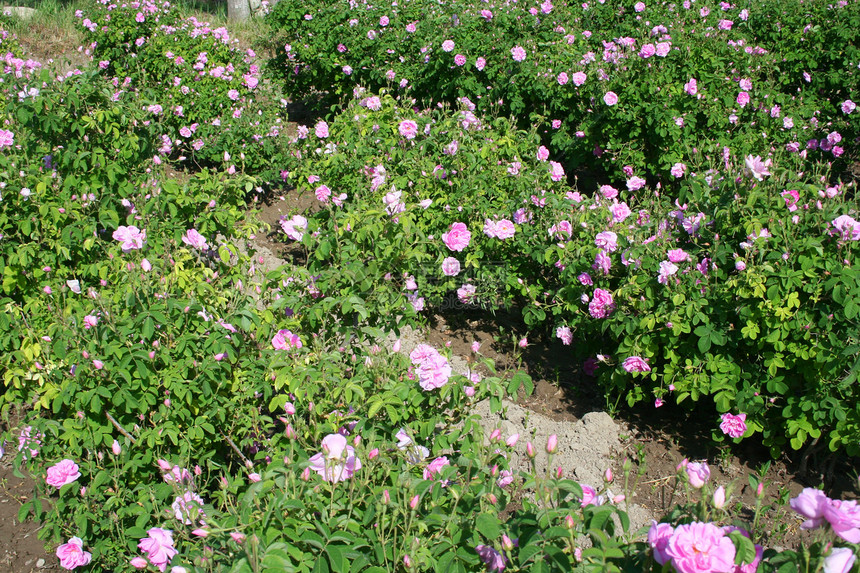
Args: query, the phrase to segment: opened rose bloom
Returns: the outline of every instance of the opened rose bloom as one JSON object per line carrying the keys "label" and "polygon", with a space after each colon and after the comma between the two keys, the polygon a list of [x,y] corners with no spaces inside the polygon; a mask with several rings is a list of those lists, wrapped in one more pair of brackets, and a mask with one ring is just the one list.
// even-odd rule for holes
{"label": "opened rose bloom", "polygon": [[50,485],[59,488],[65,485],[76,481],[81,475],[79,468],[72,460],[64,459],[48,469],[47,472],[46,482]]}
{"label": "opened rose bloom", "polygon": [[647,372],[651,370],[650,366],[649,366],[645,360],[638,356],[632,356],[625,359],[623,363],[623,367],[626,372]]}
{"label": "opened rose bloom", "polygon": [[720,527],[710,523],[695,522],[677,527],[666,544],[665,553],[670,558],[675,570],[681,573],[728,572],[733,571],[736,548],[731,540]]}
{"label": "opened rose bloom", "polygon": [[360,460],[356,457],[354,448],[347,444],[346,438],[340,434],[328,434],[322,441],[322,452],[316,454],[310,458],[310,469],[322,476],[325,481],[335,483],[351,478],[356,471],[362,467]]}
{"label": "opened rose bloom", "polygon": [[142,551],[146,553],[146,558],[163,573],[172,559],[178,552],[175,548],[171,530],[154,527],[147,531],[148,537],[141,540],[138,544],[138,548]]}
{"label": "opened rose bloom", "polygon": [[442,235],[442,239],[444,243],[450,250],[460,252],[467,248],[470,242],[471,234],[465,224],[461,222],[452,223],[450,230]]}
{"label": "opened rose bloom", "polygon": [[83,541],[77,537],[72,537],[68,542],[59,546],[56,551],[56,555],[60,560],[60,566],[65,569],[72,570],[80,566],[85,566],[89,564],[92,558],[92,554],[83,550]]}
{"label": "opened rose bloom", "polygon": [[745,423],[746,414],[742,414],[734,415],[730,413],[724,413],[721,418],[722,421],[720,427],[723,433],[733,438],[741,438],[747,430],[747,427]]}

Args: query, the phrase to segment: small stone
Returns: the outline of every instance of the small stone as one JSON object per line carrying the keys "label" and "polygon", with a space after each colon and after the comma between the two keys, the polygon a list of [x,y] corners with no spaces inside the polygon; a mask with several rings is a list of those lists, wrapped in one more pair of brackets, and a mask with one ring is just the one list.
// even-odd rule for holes
{"label": "small stone", "polygon": [[41,558],[36,561],[36,567],[39,568],[43,568],[45,565],[45,560]]}

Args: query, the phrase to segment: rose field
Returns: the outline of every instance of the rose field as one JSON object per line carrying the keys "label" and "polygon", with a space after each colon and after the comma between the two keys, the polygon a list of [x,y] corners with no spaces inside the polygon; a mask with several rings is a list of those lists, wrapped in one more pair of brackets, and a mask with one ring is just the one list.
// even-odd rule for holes
{"label": "rose field", "polygon": [[[435,0],[316,0],[265,2],[249,22],[226,24],[221,14],[153,1],[71,0],[61,4],[74,45],[65,58],[11,13],[0,16],[0,460],[26,487],[15,499],[17,521],[33,526],[50,570],[195,572],[580,571],[712,573],[860,572],[860,258],[860,201],[860,0],[665,1]],[[584,460],[571,455],[574,418],[540,431],[536,394],[581,403],[575,422],[593,428],[624,418],[629,435],[650,435],[645,426],[694,444],[668,463],[669,475],[646,480],[646,444],[631,445],[587,480]],[[640,521],[642,482],[671,495],[660,510]],[[770,463],[798,469],[797,488],[773,492]],[[764,467],[723,480],[734,455]],[[442,324],[457,323],[458,343]]]}

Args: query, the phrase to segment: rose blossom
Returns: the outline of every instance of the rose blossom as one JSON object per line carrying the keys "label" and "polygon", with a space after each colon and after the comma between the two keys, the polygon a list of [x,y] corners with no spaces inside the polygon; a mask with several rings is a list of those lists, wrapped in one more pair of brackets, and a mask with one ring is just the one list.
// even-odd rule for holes
{"label": "rose blossom", "polygon": [[138,544],[138,548],[145,553],[149,561],[163,573],[172,559],[178,552],[174,547],[172,535],[172,530],[168,530],[156,527],[147,530],[148,537],[141,540]]}
{"label": "rose blossom", "polygon": [[455,276],[459,274],[461,269],[460,263],[457,258],[451,257],[446,257],[443,261],[441,266],[443,274],[446,276]]}
{"label": "rose blossom", "polygon": [[624,370],[629,373],[634,372],[647,372],[651,370],[651,368],[644,359],[638,356],[630,356],[624,360],[623,365]]}
{"label": "rose blossom", "polygon": [[64,459],[48,469],[47,472],[46,483],[55,487],[60,488],[65,485],[74,482],[81,476],[78,465],[69,459]]}
{"label": "rose blossom", "polygon": [[710,523],[693,522],[693,523],[678,526],[673,533],[667,543],[665,553],[671,558],[673,567],[680,573],[728,572],[733,570],[736,548],[731,540],[720,527]]}
{"label": "rose blossom", "polygon": [[460,252],[467,248],[471,238],[471,234],[464,223],[460,222],[452,223],[450,230],[446,233],[442,234],[442,239],[444,243],[450,250]]}
{"label": "rose blossom", "polygon": [[616,105],[618,101],[618,96],[612,91],[608,91],[604,96],[603,100],[607,106],[612,106]]}
{"label": "rose blossom", "polygon": [[747,427],[745,423],[746,414],[733,415],[730,413],[724,413],[721,417],[721,421],[720,428],[722,432],[732,438],[741,438],[747,430]]}
{"label": "rose blossom", "polygon": [[276,334],[272,340],[273,347],[278,350],[286,350],[290,348],[302,348],[302,342],[298,336],[287,329],[281,329]]}
{"label": "rose blossom", "polygon": [[89,552],[83,551],[83,541],[77,537],[72,537],[68,542],[59,546],[56,551],[56,555],[60,560],[60,566],[65,569],[72,570],[80,566],[85,566],[89,564],[92,556]]}
{"label": "rose blossom", "polygon": [[652,524],[648,531],[647,540],[653,551],[655,561],[660,565],[664,565],[672,559],[666,552],[666,548],[669,540],[674,532],[674,528],[670,524],[664,523],[658,523],[652,520]]}
{"label": "rose blossom", "polygon": [[692,462],[687,464],[685,469],[690,483],[694,488],[699,489],[710,479],[710,470],[706,462]]}
{"label": "rose blossom", "polygon": [[195,249],[203,251],[208,250],[209,247],[206,238],[201,235],[196,229],[188,229],[186,233],[182,238],[183,243],[190,246]]}
{"label": "rose blossom", "polygon": [[404,120],[400,122],[398,129],[400,134],[407,139],[411,140],[415,138],[417,134],[418,130],[418,126],[416,122],[412,120]]}
{"label": "rose blossom", "polygon": [[360,460],[356,456],[353,446],[348,445],[345,437],[340,434],[328,434],[322,441],[322,453],[317,453],[309,459],[310,464],[309,468],[318,473],[327,482],[336,483],[351,478],[355,472],[362,467]]}

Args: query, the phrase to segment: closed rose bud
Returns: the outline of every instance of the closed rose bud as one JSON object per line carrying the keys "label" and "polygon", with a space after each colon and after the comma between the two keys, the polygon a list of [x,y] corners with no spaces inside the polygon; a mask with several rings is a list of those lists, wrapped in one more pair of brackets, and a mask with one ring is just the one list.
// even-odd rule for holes
{"label": "closed rose bud", "polygon": [[499,469],[497,464],[491,468],[491,476],[494,477],[498,475]]}
{"label": "closed rose bud", "polygon": [[231,532],[230,535],[233,540],[237,543],[240,543],[244,541],[246,537],[243,533],[239,532]]}
{"label": "closed rose bud", "polygon": [[575,525],[574,519],[571,515],[567,515],[565,518],[565,526],[569,529],[573,529]]}
{"label": "closed rose bud", "polygon": [[80,492],[80,494],[82,497],[86,495],[87,489],[86,487],[81,487]]}
{"label": "closed rose bud", "polygon": [[160,469],[164,471],[169,471],[172,469],[173,465],[169,462],[165,460],[161,459],[160,458],[157,462]]}
{"label": "closed rose bud", "polygon": [[94,359],[92,362],[93,366],[98,370],[99,370],[103,369],[104,365],[104,363],[98,359]]}
{"label": "closed rose bud", "polygon": [[148,355],[150,359],[154,359],[156,352],[153,350],[148,353]]}
{"label": "closed rose bud", "polygon": [[547,453],[552,454],[556,452],[558,444],[558,439],[557,435],[553,434],[549,436],[547,443],[546,448]]}
{"label": "closed rose bud", "polygon": [[354,447],[358,447],[361,441],[361,437],[360,435],[356,435],[353,440],[353,443]]}
{"label": "closed rose bud", "polygon": [[224,477],[222,476],[219,481],[220,481],[220,487],[223,488],[227,488],[229,484],[228,480]]}
{"label": "closed rose bud", "polygon": [[411,568],[412,564],[410,557],[408,555],[404,555],[403,560],[404,565],[408,568]]}
{"label": "closed rose bud", "polygon": [[377,448],[373,448],[368,454],[368,459],[371,460],[375,458],[379,455],[379,449]]}
{"label": "closed rose bud", "polygon": [[512,435],[507,438],[506,443],[509,447],[513,447],[517,442],[519,438],[519,434],[517,433]]}
{"label": "closed rose bud", "polygon": [[310,468],[308,467],[303,470],[301,477],[304,481],[309,481],[310,477]]}
{"label": "closed rose bud", "polygon": [[557,479],[561,479],[563,475],[563,470],[561,466],[558,466],[556,472]]}
{"label": "closed rose bud", "polygon": [[287,424],[285,432],[285,434],[287,438],[292,439],[296,438],[296,433],[291,424]]}
{"label": "closed rose bud", "polygon": [[757,487],[756,493],[756,497],[761,497],[763,493],[763,490],[764,486],[763,482],[760,482]]}
{"label": "closed rose bud", "polygon": [[495,442],[499,440],[501,435],[501,430],[497,428],[492,431],[490,435],[490,440],[491,442]]}
{"label": "closed rose bud", "polygon": [[604,478],[607,483],[611,483],[614,479],[614,475],[611,468],[607,468],[604,474]]}
{"label": "closed rose bud", "polygon": [[526,451],[527,455],[531,458],[535,458],[536,454],[534,447],[531,442],[527,442],[526,447]]}
{"label": "closed rose bud", "polygon": [[250,481],[255,483],[261,481],[261,477],[260,474],[256,473],[250,473],[248,477]]}
{"label": "closed rose bud", "polygon": [[292,402],[288,402],[284,404],[284,409],[287,415],[293,415],[297,412],[296,411],[294,404]]}
{"label": "closed rose bud", "polygon": [[196,476],[200,476],[202,474],[202,470],[200,466],[199,465],[195,465],[194,469],[194,473]]}
{"label": "closed rose bud", "polygon": [[112,446],[112,453],[117,456],[121,454],[122,449],[120,443],[116,440],[114,440]]}
{"label": "closed rose bud", "polygon": [[498,499],[497,498],[494,494],[490,493],[487,496],[487,497],[491,504],[495,505],[498,503]]}
{"label": "closed rose bud", "polygon": [[197,529],[193,530],[191,533],[196,536],[205,538],[210,534],[207,530],[200,528]]}
{"label": "closed rose bud", "polygon": [[387,505],[388,504],[390,503],[390,495],[389,490],[385,489],[386,490],[383,490],[382,498],[383,504]]}
{"label": "closed rose bud", "polygon": [[624,494],[619,494],[615,496],[614,496],[612,500],[614,504],[618,504],[622,502],[627,498]]}
{"label": "closed rose bud", "polygon": [[719,486],[716,490],[713,495],[713,504],[715,508],[720,509],[724,507],[726,501],[725,494],[725,490],[723,486]]}
{"label": "closed rose bud", "polygon": [[401,347],[401,343],[400,339],[399,339],[394,342],[392,349],[394,353],[400,352]]}
{"label": "closed rose bud", "polygon": [[410,501],[409,505],[412,510],[416,509],[420,499],[418,495],[415,495]]}
{"label": "closed rose bud", "polygon": [[511,539],[505,534],[503,534],[502,537],[502,546],[504,550],[509,552],[513,550],[514,549],[514,545]]}

